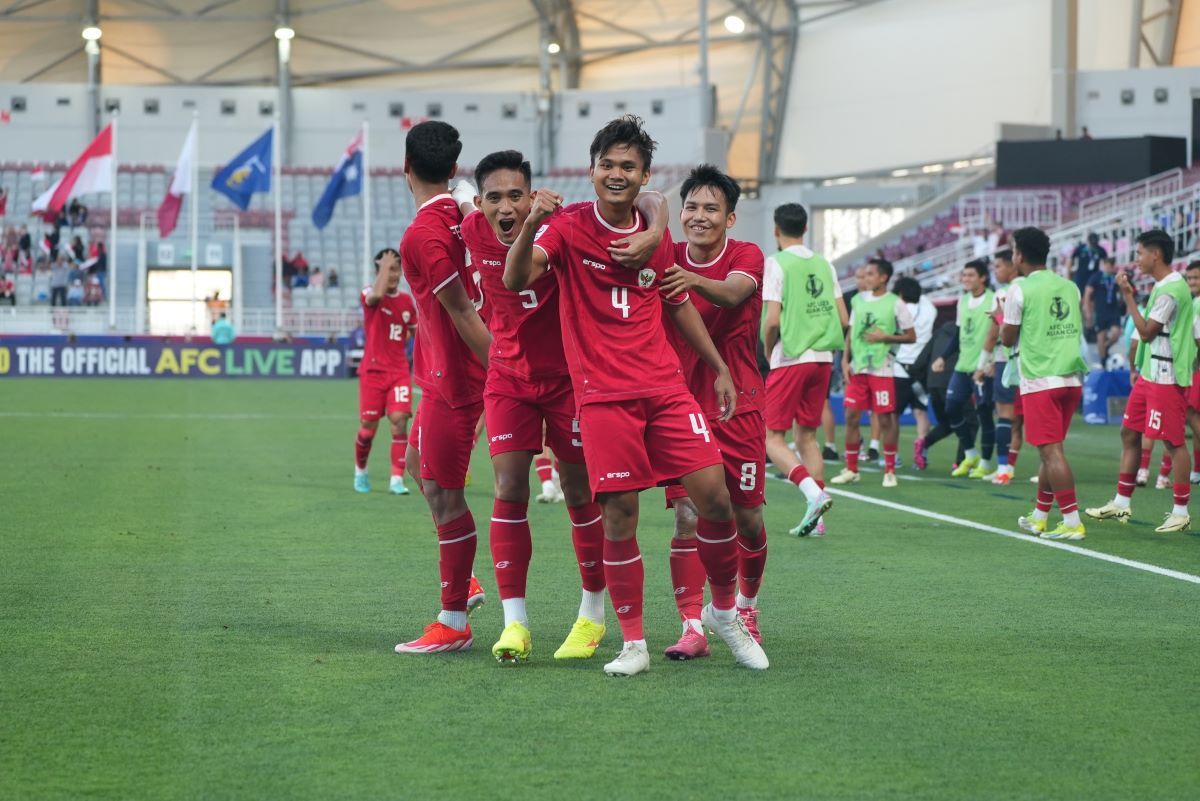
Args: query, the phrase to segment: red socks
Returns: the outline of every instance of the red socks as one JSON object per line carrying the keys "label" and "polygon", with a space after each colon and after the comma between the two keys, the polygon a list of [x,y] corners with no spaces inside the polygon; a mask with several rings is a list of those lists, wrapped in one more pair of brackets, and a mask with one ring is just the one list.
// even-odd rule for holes
{"label": "red socks", "polygon": [[1057,492],[1053,494],[1061,513],[1065,515],[1078,511],[1078,507],[1077,503],[1075,489],[1065,491]]}
{"label": "red socks", "polygon": [[1187,507],[1190,499],[1190,483],[1173,483],[1173,502],[1175,506]]}
{"label": "red socks", "polygon": [[1008,464],[1010,467],[1015,468],[1017,464],[1017,460],[1019,455],[1019,448],[1014,448],[1010,447],[1008,458]]}
{"label": "red socks", "polygon": [[1117,487],[1117,494],[1127,498],[1131,498],[1136,486],[1136,476],[1132,473],[1119,473]]}
{"label": "red socks", "polygon": [[495,499],[490,525],[490,545],[500,599],[521,598],[526,597],[526,586],[532,551],[532,543],[526,504]]}
{"label": "red socks", "polygon": [[360,427],[356,437],[355,446],[355,465],[360,469],[366,469],[369,455],[377,429],[373,429]]}
{"label": "red socks", "polygon": [[405,455],[408,443],[407,437],[403,438],[393,438],[392,440],[390,453],[392,466],[392,476],[403,476],[405,471]]}
{"label": "red socks", "polygon": [[804,479],[811,477],[810,473],[803,464],[797,464],[788,474],[787,478],[792,483],[799,486]]}
{"label": "red socks", "polygon": [[1152,452],[1152,448],[1144,448],[1141,452],[1139,468],[1144,470],[1148,470]]}
{"label": "red socks", "polygon": [[738,590],[741,595],[747,598],[756,598],[759,591],[767,557],[767,537],[766,530],[764,525],[756,542],[745,538],[739,533],[737,538],[738,550]]}
{"label": "red socks", "polygon": [[637,541],[635,537],[624,541],[605,540],[603,554],[604,574],[610,598],[620,624],[623,641],[644,640],[643,617],[644,568]]}
{"label": "red socks", "polygon": [[699,518],[697,524],[697,546],[699,555],[708,577],[714,609],[725,610],[731,609],[735,607],[738,554],[736,541],[737,537],[735,522],[731,519],[727,521],[715,521]]}
{"label": "red socks", "polygon": [[469,586],[477,542],[475,523],[469,510],[455,520],[437,527],[439,546],[439,563],[442,610],[466,612]]}
{"label": "red socks", "polygon": [[1039,488],[1037,492],[1036,505],[1037,511],[1049,514],[1052,509],[1055,497],[1053,493],[1049,491],[1044,491]]}
{"label": "red socks", "polygon": [[885,448],[884,452],[885,472],[895,472],[896,456],[896,449],[889,450]]}
{"label": "red socks", "polygon": [[1172,457],[1164,450],[1160,464],[1159,476],[1163,478],[1169,477],[1172,473],[1173,465]]}
{"label": "red socks", "polygon": [[550,480],[552,476],[552,461],[549,457],[537,456],[534,460],[535,469],[539,480],[544,482]]}
{"label": "red socks", "polygon": [[673,538],[671,542],[669,561],[671,579],[675,600],[682,621],[699,620],[703,603],[706,576],[703,564],[700,559],[696,540]]}
{"label": "red socks", "polygon": [[845,444],[845,454],[847,469],[857,474],[858,470],[859,450],[861,446],[861,441],[852,443],[847,440]]}
{"label": "red socks", "polygon": [[598,504],[594,502],[576,507],[568,507],[569,516],[572,522],[572,539],[581,577],[583,589],[592,592],[602,591],[605,587],[605,579],[603,563],[604,546],[605,542],[603,528],[602,513]]}

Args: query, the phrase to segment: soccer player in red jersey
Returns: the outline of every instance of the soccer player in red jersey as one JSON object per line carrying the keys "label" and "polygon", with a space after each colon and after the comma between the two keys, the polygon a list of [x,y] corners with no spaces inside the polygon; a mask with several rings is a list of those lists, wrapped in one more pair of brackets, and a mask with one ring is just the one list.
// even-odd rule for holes
{"label": "soccer player in red jersey", "polygon": [[[740,187],[732,178],[708,164],[694,169],[681,187],[681,222],[687,241],[675,243],[674,263],[662,285],[672,296],[686,292],[699,312],[709,334],[728,367],[738,394],[733,418],[721,421],[721,404],[713,386],[717,377],[673,327],[668,328],[688,385],[707,418],[723,460],[725,479],[737,524],[738,566],[737,612],[754,638],[761,642],[757,624],[757,595],[768,551],[763,520],[766,428],[763,413],[765,387],[757,365],[757,338],[761,318],[764,254],[755,244],[729,239],[728,232],[735,223]],[[695,542],[698,511],[681,484],[666,487],[667,504],[675,510],[675,530],[669,558],[675,600],[684,625],[680,641],[664,650],[669,659],[684,660],[710,655],[700,618],[706,576]]]}
{"label": "soccer player in red jersey", "polygon": [[[546,274],[519,293],[504,287],[503,273],[508,251],[528,216],[532,202],[530,165],[519,152],[509,150],[485,155],[474,171],[480,187],[472,205],[463,204],[462,236],[488,307],[487,323],[493,337],[484,396],[489,445],[495,476],[495,499],[490,528],[491,547],[506,628],[492,650],[498,662],[526,661],[532,646],[525,603],[526,585],[532,547],[528,516],[530,463],[546,441],[558,459],[562,490],[572,524],[572,535],[583,586],[583,596],[574,626],[554,657],[559,658],[590,658],[604,635],[603,529],[600,508],[592,498],[575,413],[574,395],[563,350],[559,308],[558,281]],[[659,222],[659,228],[636,235],[642,264],[652,255],[665,229],[665,199],[657,194],[638,197]]]}
{"label": "soccer player in red jersey", "polygon": [[417,326],[417,310],[411,296],[399,289],[401,270],[399,252],[388,247],[380,252],[375,259],[377,276],[373,285],[364,289],[361,296],[364,318],[365,346],[359,369],[360,428],[355,442],[355,490],[362,493],[370,492],[367,464],[370,451],[381,417],[387,415],[392,435],[390,493],[400,495],[410,494],[403,481],[407,443],[408,425],[411,414],[411,387],[406,345]]}
{"label": "soccer player in red jersey", "polygon": [[414,353],[414,380],[423,391],[415,422],[416,444],[410,442],[407,453],[409,471],[420,475],[421,487],[437,529],[442,611],[420,638],[395,646],[398,653],[425,653],[461,650],[470,647],[473,638],[467,621],[468,599],[483,596],[471,574],[476,547],[476,527],[463,495],[476,424],[483,410],[483,382],[491,339],[469,291],[474,288],[459,231],[462,213],[448,190],[462,146],[457,130],[440,120],[415,125],[407,134],[404,171],[418,210],[403,237],[400,249],[404,274],[412,291],[421,317]]}
{"label": "soccer player in red jersey", "polygon": [[[512,291],[524,291],[548,271],[558,278],[564,345],[575,393],[591,489],[602,507],[605,536],[603,560],[607,588],[622,630],[624,648],[604,669],[608,675],[634,675],[650,667],[642,623],[644,572],[636,537],[639,490],[679,478],[698,511],[697,543],[710,583],[713,602],[700,613],[704,625],[722,636],[740,664],[757,669],[769,667],[766,655],[736,613],[737,533],[721,460],[704,412],[684,384],[679,360],[662,326],[664,273],[675,261],[667,236],[641,270],[622,267],[609,251],[614,238],[643,230],[645,223],[633,204],[648,179],[654,144],[636,117],[626,116],[605,125],[592,141],[590,173],[598,199],[546,222],[562,199],[549,191],[538,191],[531,213],[509,253],[503,281]],[[728,369],[705,330],[703,320],[684,292],[665,303],[675,324],[717,376],[716,391],[723,421],[735,412],[736,393]]]}

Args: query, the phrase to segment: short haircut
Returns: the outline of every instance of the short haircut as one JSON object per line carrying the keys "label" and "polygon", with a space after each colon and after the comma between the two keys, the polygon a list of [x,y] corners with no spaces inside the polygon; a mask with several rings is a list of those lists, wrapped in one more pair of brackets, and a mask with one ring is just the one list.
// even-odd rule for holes
{"label": "short haircut", "polygon": [[894,272],[894,268],[891,262],[885,258],[881,257],[873,257],[867,261],[867,265],[874,265],[878,271],[885,275],[889,282]]}
{"label": "short haircut", "polygon": [[1175,253],[1175,243],[1171,236],[1161,229],[1153,229],[1143,232],[1137,237],[1136,242],[1146,248],[1157,248],[1163,261],[1169,264],[1173,261]]}
{"label": "short haircut", "polygon": [[787,203],[777,207],[774,212],[774,223],[785,236],[796,238],[803,236],[807,229],[808,215],[804,207],[798,203]]}
{"label": "short haircut", "polygon": [[1116,264],[1116,261],[1115,257],[1110,255],[1111,256],[1106,256],[1101,258],[1100,262],[1107,264]]}
{"label": "short haircut", "polygon": [[380,250],[375,256],[373,262],[377,273],[379,270],[379,261],[387,254],[394,254],[399,259],[401,254],[394,248],[388,247]]}
{"label": "short haircut", "polygon": [[657,144],[644,129],[644,122],[639,116],[627,114],[610,122],[598,131],[590,145],[590,164],[594,167],[598,159],[602,157],[614,147],[627,144],[637,150],[642,159],[644,170],[649,170]]}
{"label": "short haircut", "polygon": [[491,153],[480,160],[475,169],[474,176],[481,195],[483,190],[483,186],[488,176],[500,170],[510,170],[519,172],[525,180],[527,186],[531,185],[532,175],[531,165],[518,150],[505,150]]}
{"label": "short haircut", "polygon": [[409,130],[406,139],[405,157],[413,173],[421,180],[430,183],[447,182],[453,173],[462,149],[462,143],[457,129],[447,123],[437,120],[430,120],[416,125]]}
{"label": "short haircut", "polygon": [[735,210],[741,191],[740,187],[736,181],[716,167],[709,164],[702,164],[693,169],[682,185],[680,194],[682,202],[686,203],[690,194],[697,188],[710,188],[724,196],[726,203],[726,212],[731,213]]}
{"label": "short haircut", "polygon": [[1194,260],[1189,263],[1186,268],[1186,271],[1196,270],[1200,270],[1200,260]]}
{"label": "short haircut", "polygon": [[1021,253],[1027,263],[1037,266],[1045,266],[1050,248],[1050,240],[1046,233],[1039,228],[1030,226],[1019,229],[1012,234],[1012,239],[1015,251]]}
{"label": "short haircut", "polygon": [[994,259],[998,261],[1003,260],[1010,263],[1012,262],[1013,252],[1011,248],[1004,248],[995,252]]}
{"label": "short haircut", "polygon": [[970,269],[976,272],[986,283],[989,277],[989,273],[988,264],[986,259],[981,258],[969,261],[964,265],[964,269]]}
{"label": "short haircut", "polygon": [[919,301],[923,291],[919,281],[910,276],[902,276],[896,280],[892,290],[906,303],[915,303]]}

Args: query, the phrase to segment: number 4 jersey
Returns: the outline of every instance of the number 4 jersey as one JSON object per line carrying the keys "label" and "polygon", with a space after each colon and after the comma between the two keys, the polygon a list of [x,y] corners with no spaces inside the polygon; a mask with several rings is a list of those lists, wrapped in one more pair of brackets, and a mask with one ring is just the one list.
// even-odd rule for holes
{"label": "number 4 jersey", "polygon": [[[662,292],[660,286],[665,271],[675,262],[670,235],[666,233],[650,260],[640,269],[629,269],[617,263],[608,252],[611,242],[646,229],[641,216],[635,209],[633,227],[626,229],[615,228],[602,219],[594,202],[574,206],[553,217],[537,231],[534,246],[543,251],[559,283],[561,324],[566,355],[578,405],[657,396],[685,388],[678,358],[662,327]],[[686,294],[667,303],[679,304],[688,300]]]}

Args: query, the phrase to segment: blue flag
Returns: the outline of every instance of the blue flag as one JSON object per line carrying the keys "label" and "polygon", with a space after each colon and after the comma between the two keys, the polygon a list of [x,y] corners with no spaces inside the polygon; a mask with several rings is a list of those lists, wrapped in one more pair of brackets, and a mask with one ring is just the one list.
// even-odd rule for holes
{"label": "blue flag", "polygon": [[211,184],[212,189],[226,196],[242,210],[246,210],[254,193],[259,192],[270,192],[271,186],[273,129],[268,129],[263,135],[233,159],[215,175]]}
{"label": "blue flag", "polygon": [[328,223],[333,213],[336,202],[343,198],[362,193],[362,135],[360,131],[341,158],[330,180],[316,204],[312,213],[313,224],[319,229],[323,229]]}

